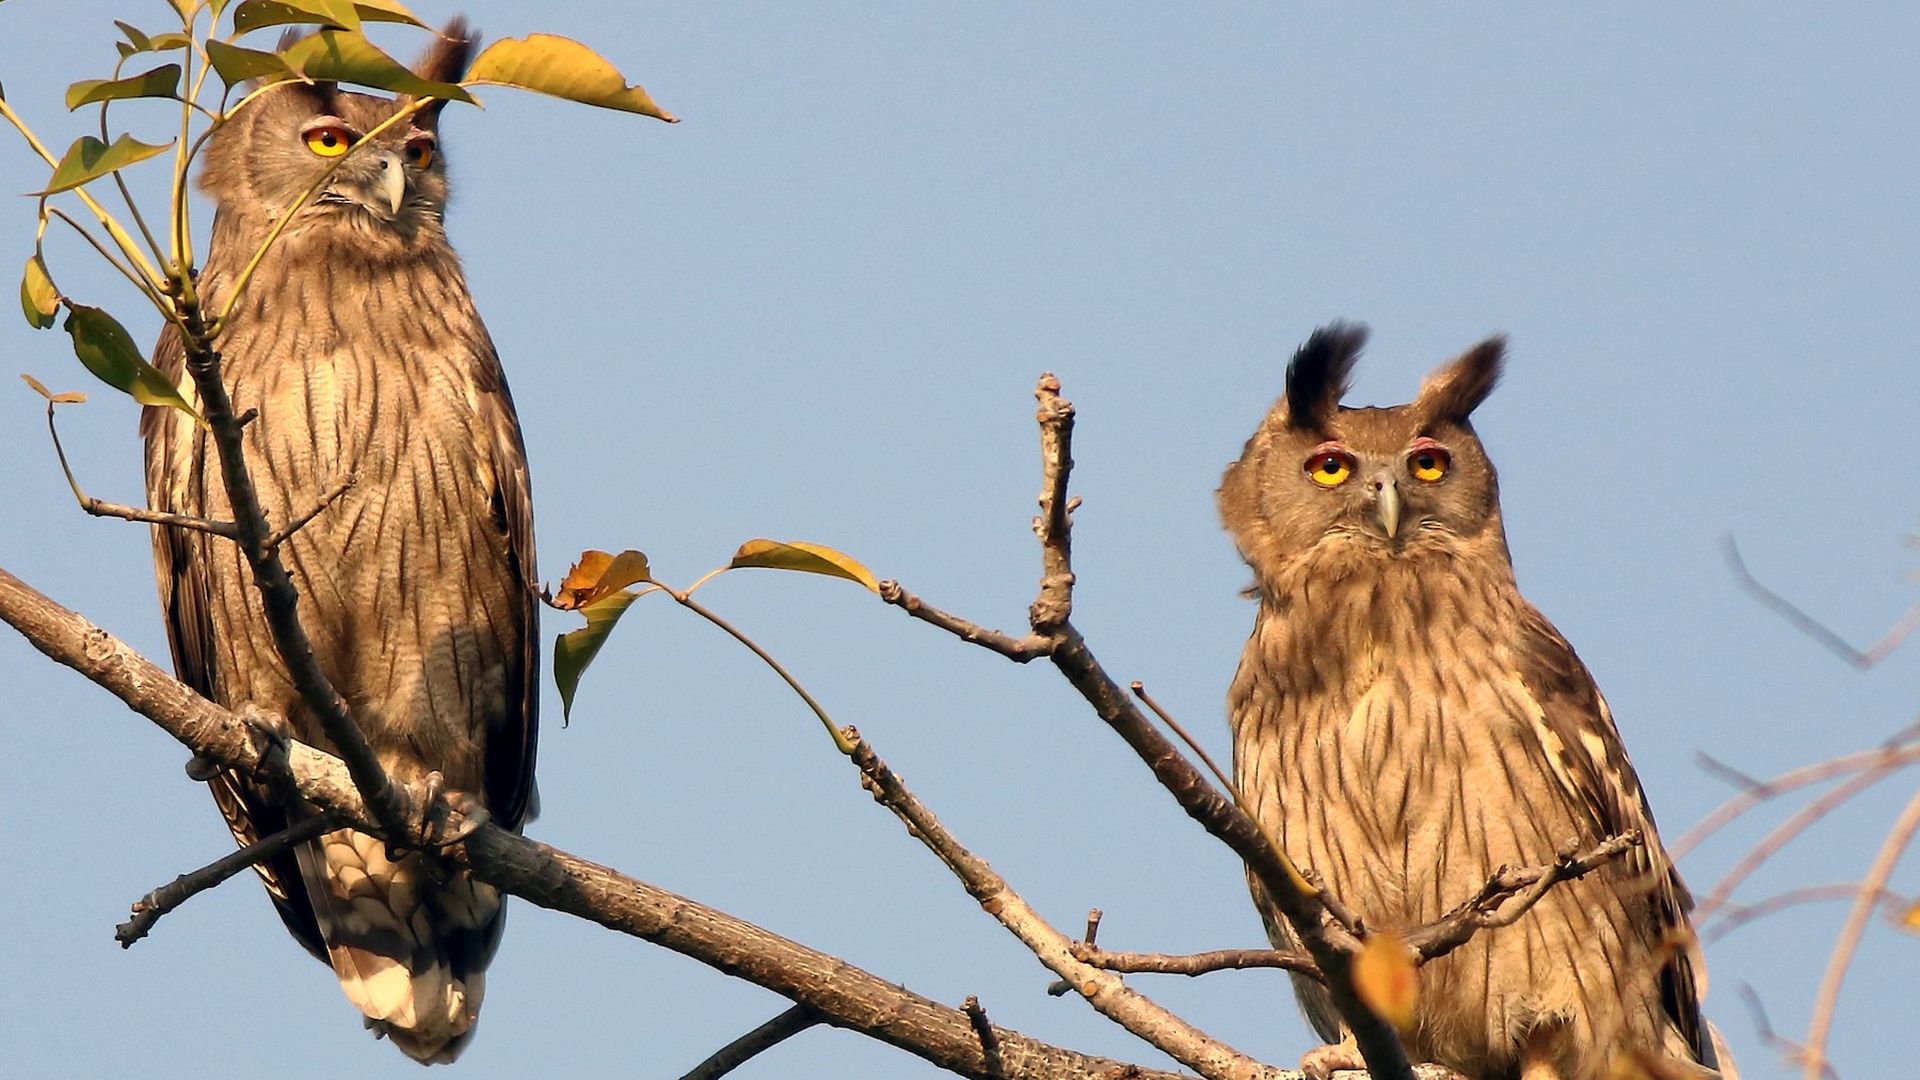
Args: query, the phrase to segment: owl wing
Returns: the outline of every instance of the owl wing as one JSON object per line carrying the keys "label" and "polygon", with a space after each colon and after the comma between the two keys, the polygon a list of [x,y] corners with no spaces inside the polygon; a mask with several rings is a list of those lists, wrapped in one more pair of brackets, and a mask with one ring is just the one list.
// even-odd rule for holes
{"label": "owl wing", "polygon": [[[210,612],[211,599],[203,566],[208,535],[156,524],[152,529],[156,579],[168,642],[177,677],[203,697],[216,701],[216,648]],[[154,510],[197,516],[204,514],[206,502],[197,471],[186,467],[195,456],[211,453],[202,431],[177,410],[150,405],[143,410],[139,428],[146,445],[145,475],[149,506]],[[214,801],[240,847],[284,830],[289,824],[286,813],[263,787],[228,769],[208,782]],[[324,962],[326,956],[320,931],[293,852],[254,865],[285,925],[300,944]],[[154,350],[153,365],[177,384],[184,374],[184,354],[176,329],[170,325],[164,329]]]}
{"label": "owl wing", "polygon": [[1519,649],[1520,680],[1537,705],[1541,741],[1557,779],[1591,824],[1593,841],[1637,829],[1645,842],[1623,860],[1646,889],[1654,923],[1668,953],[1659,977],[1663,1007],[1699,1062],[1712,1065],[1715,1058],[1701,1017],[1698,950],[1687,915],[1694,902],[1658,839],[1653,815],[1598,686],[1570,645],[1540,612],[1527,605],[1522,613]]}
{"label": "owl wing", "polygon": [[539,603],[529,474],[520,426],[497,354],[483,330],[483,347],[476,358],[475,383],[479,416],[488,445],[483,448],[491,465],[490,521],[513,580],[522,585],[502,618],[511,624],[493,627],[502,642],[518,642],[518,656],[509,654],[506,695],[508,706],[495,729],[487,733],[485,770],[487,805],[492,815],[506,827],[517,830],[539,811],[534,778],[537,744],[537,716],[539,689]]}

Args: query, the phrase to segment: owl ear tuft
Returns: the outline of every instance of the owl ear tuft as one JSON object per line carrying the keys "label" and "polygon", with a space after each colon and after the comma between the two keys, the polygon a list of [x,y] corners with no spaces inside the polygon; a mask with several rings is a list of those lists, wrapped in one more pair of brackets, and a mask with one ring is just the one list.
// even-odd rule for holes
{"label": "owl ear tuft", "polygon": [[1366,326],[1357,323],[1336,322],[1316,330],[1294,355],[1287,368],[1285,397],[1288,427],[1294,429],[1324,429],[1336,413],[1341,399],[1350,387],[1351,372],[1367,336]]}
{"label": "owl ear tuft", "polygon": [[1503,370],[1506,339],[1504,335],[1493,335],[1428,376],[1413,404],[1413,408],[1423,427],[1446,423],[1463,423],[1494,388]]}
{"label": "owl ear tuft", "polygon": [[479,39],[478,34],[470,30],[463,16],[456,16],[439,33],[414,66],[414,73],[425,80],[449,83],[458,82],[466,73]]}

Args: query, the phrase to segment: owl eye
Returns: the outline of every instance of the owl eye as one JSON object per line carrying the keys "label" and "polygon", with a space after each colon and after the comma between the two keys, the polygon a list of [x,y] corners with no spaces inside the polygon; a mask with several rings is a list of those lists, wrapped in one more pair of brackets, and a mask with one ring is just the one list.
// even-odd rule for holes
{"label": "owl eye", "polygon": [[1435,482],[1443,478],[1449,470],[1451,462],[1450,454],[1438,445],[1418,447],[1408,456],[1409,468],[1414,477],[1425,482]]}
{"label": "owl eye", "polygon": [[337,157],[347,152],[353,141],[351,134],[344,128],[336,126],[324,126],[307,131],[304,135],[306,145],[315,154],[324,157]]}
{"label": "owl eye", "polygon": [[411,140],[405,144],[404,155],[406,164],[414,168],[425,169],[432,164],[435,154],[435,141],[427,137],[420,137]]}
{"label": "owl eye", "polygon": [[1309,457],[1305,463],[1305,470],[1315,483],[1327,488],[1335,487],[1343,483],[1351,476],[1355,466],[1354,459],[1344,451],[1332,450],[1322,450]]}

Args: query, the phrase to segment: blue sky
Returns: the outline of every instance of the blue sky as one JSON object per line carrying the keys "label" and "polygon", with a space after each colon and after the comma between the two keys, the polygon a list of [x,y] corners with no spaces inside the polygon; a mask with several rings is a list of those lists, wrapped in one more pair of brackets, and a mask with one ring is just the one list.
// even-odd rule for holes
{"label": "blue sky", "polygon": [[[1344,316],[1375,328],[1350,404],[1405,401],[1428,369],[1496,329],[1511,334],[1510,376],[1475,418],[1497,465],[1520,582],[1596,672],[1670,841],[1731,793],[1693,760],[1703,750],[1757,776],[1877,741],[1913,719],[1920,650],[1857,673],[1758,607],[1733,583],[1718,546],[1732,533],[1759,574],[1855,642],[1871,641],[1917,599],[1912,427],[1920,390],[1916,200],[1920,17],[1909,5],[1205,5],[520,4],[475,0],[464,9],[493,37],[547,29],[591,42],[686,121],[675,127],[495,89],[444,123],[455,198],[448,225],[512,380],[533,462],[542,574],[555,581],[582,547],[645,549],[661,577],[688,583],[753,535],[828,542],[960,614],[1017,629],[1039,573],[1027,522],[1038,482],[1030,387],[1052,369],[1079,407],[1076,622],[1116,677],[1140,679],[1224,757],[1223,695],[1253,614],[1236,592],[1248,580],[1211,508],[1219,474],[1280,390],[1284,358],[1317,324]],[[820,947],[950,1004],[976,993],[996,1021],[1068,1046],[1156,1063],[1155,1053],[1046,987],[1051,978],[872,803],[804,710],[750,655],[669,605],[642,603],[618,630],[563,730],[549,689],[537,837]],[[326,970],[302,956],[246,879],[192,902],[127,953],[111,937],[132,898],[226,849],[225,830],[170,739],[9,634],[0,634],[0,749],[15,766],[0,792],[1,1073],[97,1076],[413,1076],[414,1065],[366,1037]],[[957,834],[1063,929],[1102,906],[1108,945],[1177,951],[1259,943],[1237,865],[1190,823],[1054,673],[969,650],[839,582],[744,572],[701,594],[785,660],[841,722],[854,722]],[[776,997],[657,948],[517,903],[463,1075],[674,1075],[784,1006]],[[80,514],[54,465],[36,397],[0,390],[0,458],[9,464],[0,564],[162,659],[145,530]],[[0,8],[0,75],[12,104],[59,146],[92,127],[58,102],[65,83],[109,68],[113,17],[165,29],[159,0],[17,0]],[[1737,990],[1751,984],[1783,1033],[1800,1032],[1843,907],[1825,904],[1742,928],[1710,948],[1711,1008],[1753,1078],[1788,1074],[1760,1043]],[[95,395],[61,421],[69,454],[90,493],[137,502],[141,483],[134,406],[90,382],[56,333],[38,334],[0,317],[0,366]],[[1909,999],[1916,938],[1876,924],[1845,994],[1833,1058],[1846,1077],[1893,1075],[1920,1047],[1880,1002]],[[1132,982],[1250,1054],[1287,1064],[1311,1043],[1277,974]],[[1913,780],[1902,778],[1787,852],[1744,895],[1857,879]],[[742,1077],[934,1076],[914,1058],[848,1034],[816,1029],[741,1072]],[[50,248],[63,289],[121,312],[144,342],[158,325],[64,236]],[[1701,892],[1759,835],[1747,826],[1687,857],[1682,869]],[[34,191],[46,174],[15,139],[0,136],[0,191]],[[32,249],[32,201],[0,213],[7,267]],[[123,115],[154,139],[166,115],[132,107]]]}

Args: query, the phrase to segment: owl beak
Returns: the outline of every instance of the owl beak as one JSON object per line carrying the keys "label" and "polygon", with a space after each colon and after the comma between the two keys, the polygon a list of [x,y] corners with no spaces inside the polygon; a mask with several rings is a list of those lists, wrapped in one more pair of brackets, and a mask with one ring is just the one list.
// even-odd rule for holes
{"label": "owl beak", "polygon": [[378,194],[384,198],[392,213],[397,215],[406,199],[407,178],[403,164],[398,155],[386,150],[378,150],[372,154],[380,171],[376,183]]}
{"label": "owl beak", "polygon": [[1401,510],[1401,501],[1395,481],[1389,473],[1381,471],[1369,481],[1371,508],[1374,519],[1389,539],[1395,538],[1400,524]]}

